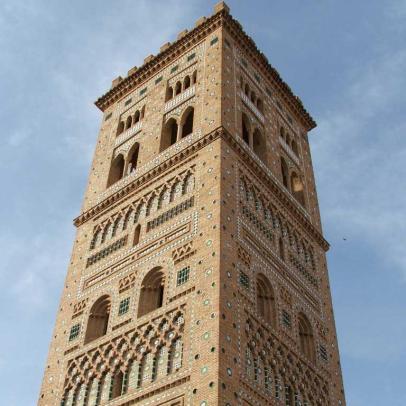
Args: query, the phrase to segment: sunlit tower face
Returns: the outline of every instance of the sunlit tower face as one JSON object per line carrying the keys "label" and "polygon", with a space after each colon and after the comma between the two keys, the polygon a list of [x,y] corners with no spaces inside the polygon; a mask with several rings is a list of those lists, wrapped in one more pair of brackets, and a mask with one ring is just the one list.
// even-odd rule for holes
{"label": "sunlit tower face", "polygon": [[181,32],[175,42],[163,45],[156,56],[147,57],[140,68],[132,68],[126,77],[115,79],[110,90],[95,102],[103,116],[82,210],[74,221],[77,232],[50,349],[39,401],[40,405],[202,405],[345,405],[325,257],[328,246],[322,235],[307,134],[315,125],[313,119],[235,20],[224,3],[218,3],[211,17],[199,19],[192,30]]}

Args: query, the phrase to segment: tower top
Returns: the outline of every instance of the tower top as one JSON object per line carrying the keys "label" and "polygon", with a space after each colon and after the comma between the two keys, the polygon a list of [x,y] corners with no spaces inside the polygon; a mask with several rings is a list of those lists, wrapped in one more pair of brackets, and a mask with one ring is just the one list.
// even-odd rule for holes
{"label": "tower top", "polygon": [[257,67],[271,82],[274,90],[285,103],[299,116],[308,131],[316,127],[316,123],[304,107],[301,100],[281,77],[277,70],[270,64],[267,57],[259,50],[254,41],[243,29],[241,24],[231,16],[230,9],[226,3],[222,1],[214,5],[214,14],[209,17],[202,17],[197,20],[193,29],[181,31],[174,42],[162,44],[157,55],[150,55],[144,58],[142,66],[130,68],[125,78],[119,76],[112,81],[112,88],[95,102],[96,106],[103,111],[117,101],[123,98],[135,88],[141,85],[152,76],[156,74],[173,61],[179,57],[179,55],[198,43],[205,37],[220,27],[225,27],[246,54],[250,56]]}
{"label": "tower top", "polygon": [[221,1],[217,3],[216,4],[214,7],[214,12],[217,13],[222,11],[223,10],[227,13],[231,12],[229,6],[223,1]]}

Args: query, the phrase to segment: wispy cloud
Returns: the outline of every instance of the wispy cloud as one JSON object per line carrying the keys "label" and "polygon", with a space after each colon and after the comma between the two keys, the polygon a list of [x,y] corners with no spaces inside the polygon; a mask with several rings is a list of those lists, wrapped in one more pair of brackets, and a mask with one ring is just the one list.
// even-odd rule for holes
{"label": "wispy cloud", "polygon": [[406,108],[403,92],[406,87],[406,53],[403,49],[395,51],[391,50],[366,66],[357,67],[347,88],[342,94],[340,103],[319,119],[319,126],[314,135],[313,143],[317,177],[323,190],[323,215],[328,218],[332,229],[356,239],[367,241],[374,247],[388,264],[395,265],[401,272],[406,282],[406,213],[404,209],[406,205],[406,190],[402,187],[406,174],[406,144],[404,140],[406,132],[406,124],[396,109]]}

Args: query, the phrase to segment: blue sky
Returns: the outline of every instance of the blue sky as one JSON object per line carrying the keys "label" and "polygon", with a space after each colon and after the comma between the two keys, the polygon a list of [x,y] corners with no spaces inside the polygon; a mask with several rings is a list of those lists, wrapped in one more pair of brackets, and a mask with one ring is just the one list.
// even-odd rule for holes
{"label": "blue sky", "polygon": [[[310,135],[325,235],[330,242],[329,267],[348,406],[405,405],[406,323],[406,213],[406,119],[406,0],[335,1],[331,0],[230,1],[231,11],[302,100],[319,125]],[[2,291],[0,298],[0,359],[1,405],[28,406],[36,403],[54,320],[74,236],[72,220],[79,212],[101,116],[92,102],[110,87],[111,79],[142,63],[144,57],[157,51],[163,43],[174,40],[178,31],[192,27],[197,18],[211,13],[213,3],[201,0],[132,1],[82,0],[61,1],[43,0],[3,0],[0,4],[0,132],[1,136],[0,159],[2,193],[0,216],[0,284]]]}

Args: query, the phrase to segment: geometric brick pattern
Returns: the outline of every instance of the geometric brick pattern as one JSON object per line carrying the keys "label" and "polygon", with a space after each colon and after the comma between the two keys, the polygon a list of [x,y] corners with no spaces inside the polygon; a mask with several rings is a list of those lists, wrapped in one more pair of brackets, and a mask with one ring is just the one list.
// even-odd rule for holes
{"label": "geometric brick pattern", "polygon": [[74,222],[77,231],[52,338],[38,404],[42,406],[151,405],[169,406],[262,405],[310,406],[345,405],[345,401],[326,260],[327,241],[323,238],[308,137],[308,133],[316,124],[301,102],[232,15],[226,4],[219,2],[211,16],[200,18],[192,29],[180,32],[175,42],[162,45],[157,55],[145,58],[143,65],[112,81],[112,87],[95,102],[103,116],[82,208]]}

